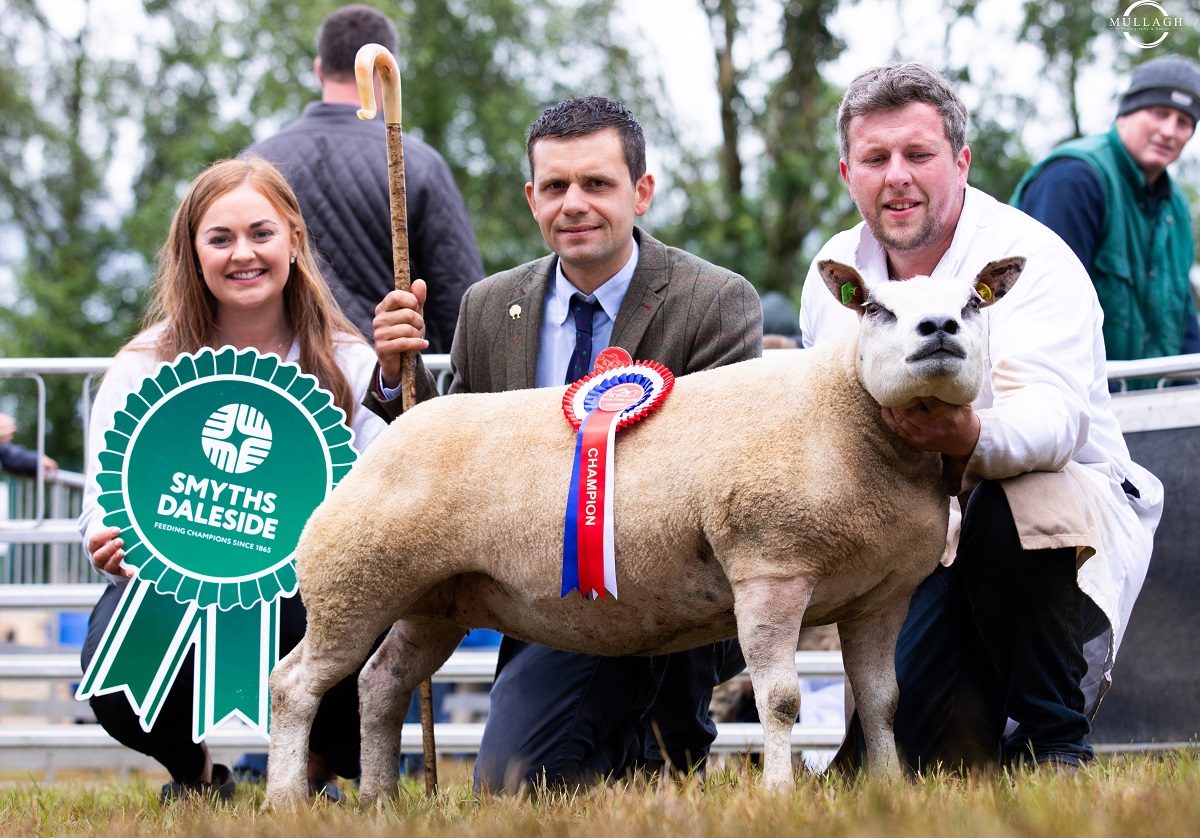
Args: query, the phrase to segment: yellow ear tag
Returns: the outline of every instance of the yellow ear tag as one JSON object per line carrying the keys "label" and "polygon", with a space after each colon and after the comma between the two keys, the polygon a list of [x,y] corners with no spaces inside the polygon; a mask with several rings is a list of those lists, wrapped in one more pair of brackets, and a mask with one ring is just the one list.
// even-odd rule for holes
{"label": "yellow ear tag", "polygon": [[991,302],[993,295],[991,288],[983,282],[977,283],[976,290],[984,302]]}
{"label": "yellow ear tag", "polygon": [[846,282],[840,287],[842,304],[845,305],[849,305],[854,298],[857,292],[857,289],[852,282]]}

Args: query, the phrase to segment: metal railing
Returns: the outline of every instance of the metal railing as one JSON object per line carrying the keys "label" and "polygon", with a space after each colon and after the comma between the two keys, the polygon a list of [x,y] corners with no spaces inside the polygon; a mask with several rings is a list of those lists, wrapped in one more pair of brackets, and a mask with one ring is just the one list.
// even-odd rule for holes
{"label": "metal railing", "polygon": [[[0,587],[0,610],[16,609],[53,611],[90,609],[103,590],[83,553],[76,522],[83,488],[83,475],[61,472],[49,481],[40,468],[35,479],[0,481],[0,493],[7,487],[7,502],[0,505],[0,546]],[[75,765],[91,759],[129,764],[130,753],[94,724],[36,724],[32,725],[0,725],[0,754],[44,755],[52,767],[55,760]],[[37,440],[39,462],[45,447],[45,375],[84,376],[81,408],[86,428],[93,382],[108,368],[110,358],[85,359],[0,359],[0,378],[34,378],[39,392]],[[29,680],[61,684],[80,678],[77,655],[65,652],[33,653],[23,649],[21,654],[0,654],[0,684]],[[1109,363],[1109,379],[1160,378],[1161,387],[1178,380],[1200,376],[1199,354],[1173,358]],[[495,652],[456,652],[434,679],[462,683],[490,683],[494,669]],[[760,725],[721,724],[713,750],[717,753],[741,752],[762,746]],[[472,753],[478,746],[483,724],[438,724],[439,751]],[[841,653],[797,653],[797,675],[803,678],[842,677]],[[1177,403],[1183,424],[1196,425],[1199,387],[1176,387],[1165,393],[1158,389],[1155,404],[1160,420],[1165,402]],[[262,747],[262,739],[249,728],[228,727],[214,732],[209,741],[215,750],[233,753]],[[792,732],[793,749],[834,747],[841,741],[842,729],[799,725]],[[1130,430],[1125,417],[1136,417],[1150,401],[1131,391],[1113,400],[1123,427]],[[424,356],[425,365],[438,376],[441,389],[448,385],[449,355]],[[404,750],[420,751],[417,726],[405,725]],[[1135,743],[1124,746],[1106,746],[1102,750],[1149,749],[1150,745]]]}
{"label": "metal railing", "polygon": [[[50,764],[60,768],[94,764],[98,758],[120,758],[125,765],[149,766],[110,737],[98,724],[66,716],[68,723],[0,724],[0,757],[51,760]],[[89,610],[105,588],[103,584],[77,585],[0,585],[0,610]],[[78,651],[47,653],[0,653],[0,684],[23,681],[62,683],[76,682],[82,677]],[[490,684],[494,677],[498,648],[467,648],[456,650],[432,678],[437,683]],[[484,722],[437,723],[435,731],[439,753],[477,753],[483,733]],[[719,754],[738,753],[762,748],[763,738],[760,724],[721,723],[711,752]],[[795,660],[798,679],[843,678],[844,670],[840,651],[797,651]],[[265,739],[250,727],[231,722],[212,732],[207,739],[211,748],[235,755],[241,751],[263,749]],[[838,747],[844,731],[841,726],[795,725],[791,737],[794,750]],[[402,735],[402,750],[407,753],[421,753],[420,725],[405,724]],[[50,716],[63,717],[61,703],[49,698],[45,703],[61,709]],[[91,716],[86,706],[79,703],[75,716]]]}
{"label": "metal railing", "polygon": [[40,485],[31,477],[0,476],[0,584],[50,584],[95,582],[100,578],[85,555],[76,523],[82,507],[84,475],[61,470]]}
{"label": "metal railing", "polygon": [[[56,479],[47,481],[40,462],[45,450],[45,376],[83,376],[82,410],[86,459],[86,431],[90,410],[92,384],[111,364],[110,358],[85,358],[63,359],[34,358],[30,359],[0,359],[0,378],[27,378],[36,381],[38,392],[37,447],[40,467],[31,488],[18,481],[9,483],[9,509],[0,508],[0,544],[50,546],[73,545],[65,550],[51,551],[49,557],[39,556],[0,569],[0,582],[53,582],[94,580],[78,564],[80,538],[76,523],[79,512],[77,491],[83,487],[81,475],[61,472]],[[1164,358],[1109,362],[1108,378],[1115,383],[1135,378],[1159,378],[1161,387],[1180,381],[1200,378],[1200,354]],[[438,377],[439,388],[443,390],[449,385],[450,356],[443,354],[423,355],[424,365]],[[796,352],[802,350],[768,350],[768,352]],[[1193,388],[1175,388],[1185,392]]]}

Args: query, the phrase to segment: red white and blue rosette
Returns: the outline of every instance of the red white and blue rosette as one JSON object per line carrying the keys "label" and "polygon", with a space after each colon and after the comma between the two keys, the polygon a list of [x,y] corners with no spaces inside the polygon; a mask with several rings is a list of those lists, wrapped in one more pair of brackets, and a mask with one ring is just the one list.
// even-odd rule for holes
{"label": "red white and blue rosette", "polygon": [[615,432],[637,421],[662,404],[674,383],[674,376],[665,366],[651,361],[633,361],[624,349],[609,347],[597,357],[593,372],[569,386],[563,398],[563,410],[569,422],[578,430],[564,526],[563,569],[561,591],[563,598],[576,589],[586,598],[604,599],[607,591],[617,598],[613,526]]}

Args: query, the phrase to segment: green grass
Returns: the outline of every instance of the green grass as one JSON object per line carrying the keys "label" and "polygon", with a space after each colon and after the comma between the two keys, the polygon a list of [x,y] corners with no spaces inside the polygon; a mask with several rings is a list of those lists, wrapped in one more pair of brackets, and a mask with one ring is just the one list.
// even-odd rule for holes
{"label": "green grass", "polygon": [[703,783],[694,778],[680,785],[624,783],[579,794],[480,798],[471,793],[468,768],[453,762],[442,768],[442,786],[436,797],[426,799],[417,783],[406,784],[397,800],[381,810],[362,812],[353,805],[322,805],[297,813],[264,813],[262,787],[241,786],[231,806],[177,805],[164,809],[156,801],[161,778],[118,782],[90,779],[43,783],[11,778],[0,783],[0,836],[264,836],[268,838],[311,838],[402,835],[406,838],[481,835],[515,838],[530,836],[585,836],[597,838],[637,838],[668,835],[704,838],[762,836],[925,838],[948,836],[1033,836],[1083,838],[1090,836],[1190,836],[1200,834],[1200,754],[1191,749],[1149,756],[1120,757],[1099,761],[1078,776],[1020,773],[976,777],[936,776],[903,783],[804,776],[793,795],[768,794],[740,767],[717,770]]}

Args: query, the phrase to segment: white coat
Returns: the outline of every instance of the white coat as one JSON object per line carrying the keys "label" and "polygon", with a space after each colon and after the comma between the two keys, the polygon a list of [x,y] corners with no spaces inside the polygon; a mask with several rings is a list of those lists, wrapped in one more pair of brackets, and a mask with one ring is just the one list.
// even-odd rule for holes
{"label": "white coat", "polygon": [[[1021,278],[1000,304],[984,309],[984,386],[974,404],[982,429],[965,474],[965,489],[982,479],[1003,480],[1025,550],[1075,546],[1080,560],[1079,586],[1106,614],[1112,630],[1084,648],[1089,668],[1083,684],[1089,715],[1111,683],[1111,669],[1135,600],[1147,573],[1154,533],[1162,513],[1163,486],[1155,476],[1132,461],[1110,404],[1102,332],[1103,313],[1086,269],[1058,236],[1035,220],[969,186],[951,245],[931,275],[935,278],[973,276],[987,263],[1006,256],[1023,256],[1028,260]],[[828,241],[814,260],[802,293],[800,324],[805,348],[824,341],[856,319],[827,292],[815,264],[830,258],[857,267],[869,286],[889,280],[885,250],[862,223]],[[1128,479],[1141,497],[1130,497],[1121,486]],[[1052,505],[1042,501],[1048,494],[1056,500]],[[949,549],[945,564],[954,560]]]}

